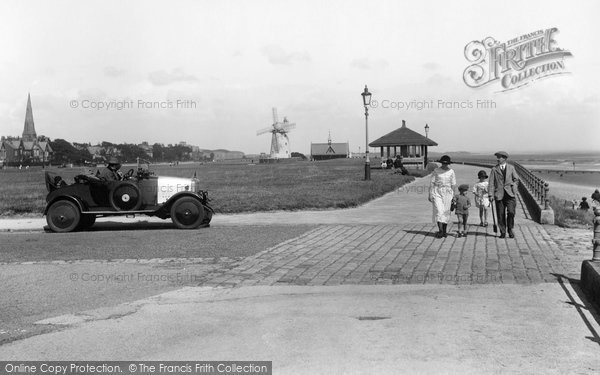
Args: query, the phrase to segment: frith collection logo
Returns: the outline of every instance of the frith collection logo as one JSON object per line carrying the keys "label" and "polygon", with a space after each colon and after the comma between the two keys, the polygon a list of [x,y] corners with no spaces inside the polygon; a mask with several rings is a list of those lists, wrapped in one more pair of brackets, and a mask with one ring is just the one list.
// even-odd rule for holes
{"label": "frith collection logo", "polygon": [[469,87],[478,88],[498,80],[502,88],[500,91],[512,90],[526,85],[536,80],[550,76],[567,73],[565,66],[564,59],[573,55],[569,51],[559,48],[554,38],[558,31],[557,27],[544,30],[539,30],[521,36],[502,43],[491,37],[486,38],[481,41],[473,41],[466,45],[464,53],[467,60],[473,64],[466,68],[463,74],[463,80]]}

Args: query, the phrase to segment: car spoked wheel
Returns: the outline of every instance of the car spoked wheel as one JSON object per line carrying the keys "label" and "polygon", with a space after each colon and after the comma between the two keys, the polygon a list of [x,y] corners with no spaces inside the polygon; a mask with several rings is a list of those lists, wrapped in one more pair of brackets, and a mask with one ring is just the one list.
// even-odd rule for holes
{"label": "car spoked wheel", "polygon": [[183,197],[176,200],[171,207],[171,217],[174,224],[181,229],[193,229],[197,228],[201,225],[204,218],[204,209],[201,202],[197,198],[191,197]]}
{"label": "car spoked wheel", "polygon": [[140,207],[142,202],[139,188],[135,184],[128,182],[122,182],[112,187],[110,194],[110,200],[111,206],[115,209],[119,211],[126,211],[135,210]]}
{"label": "car spoked wheel", "polygon": [[80,223],[81,218],[81,214],[79,209],[73,202],[65,200],[61,200],[54,202],[49,208],[46,217],[48,225],[52,231],[61,233],[70,232],[76,229]]}

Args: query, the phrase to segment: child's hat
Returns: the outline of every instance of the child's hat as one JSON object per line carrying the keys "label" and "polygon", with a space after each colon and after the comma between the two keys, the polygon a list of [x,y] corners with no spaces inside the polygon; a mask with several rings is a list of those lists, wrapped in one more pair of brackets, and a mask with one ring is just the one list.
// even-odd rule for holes
{"label": "child's hat", "polygon": [[485,170],[480,170],[478,173],[478,178],[488,178],[487,174]]}
{"label": "child's hat", "polygon": [[461,184],[458,188],[459,191],[468,191],[469,189],[469,185],[467,184]]}

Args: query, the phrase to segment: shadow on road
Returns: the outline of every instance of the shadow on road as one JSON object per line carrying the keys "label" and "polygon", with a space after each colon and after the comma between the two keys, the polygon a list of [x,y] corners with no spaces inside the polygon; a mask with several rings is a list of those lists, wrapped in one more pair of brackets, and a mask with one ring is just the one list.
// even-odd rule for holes
{"label": "shadow on road", "polygon": [[[167,230],[178,229],[173,223],[168,221],[162,222],[148,222],[146,221],[129,223],[117,222],[108,221],[110,222],[101,222],[95,223],[91,228],[84,230],[79,231],[82,232],[91,232],[114,231],[124,231],[147,230]],[[45,232],[52,232],[47,225],[43,227]],[[203,226],[197,229],[209,227],[207,226]]]}
{"label": "shadow on road", "polygon": [[[551,274],[555,277],[565,293],[568,299],[565,303],[575,307],[582,320],[590,332],[592,336],[586,336],[587,339],[596,343],[600,346],[600,336],[591,323],[584,311],[587,310],[599,326],[600,324],[600,317],[596,309],[597,307],[588,300],[586,294],[581,288],[578,280],[559,274]],[[565,285],[565,281],[569,283],[583,304],[584,305],[579,304]]]}
{"label": "shadow on road", "polygon": [[[437,238],[437,231],[428,231],[408,230],[403,230],[407,233],[421,235],[426,237],[430,237]],[[496,237],[496,235],[494,234],[477,232],[473,231],[467,231],[467,238],[470,237]],[[455,232],[449,232],[447,233],[448,237],[457,237]]]}

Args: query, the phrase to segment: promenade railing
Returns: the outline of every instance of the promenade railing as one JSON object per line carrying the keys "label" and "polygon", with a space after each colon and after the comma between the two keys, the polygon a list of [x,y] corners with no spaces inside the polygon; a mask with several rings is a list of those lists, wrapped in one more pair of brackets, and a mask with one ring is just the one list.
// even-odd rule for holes
{"label": "promenade railing", "polygon": [[526,186],[538,203],[543,209],[548,210],[549,208],[549,183],[545,181],[523,166],[517,162],[512,162],[521,180]]}

